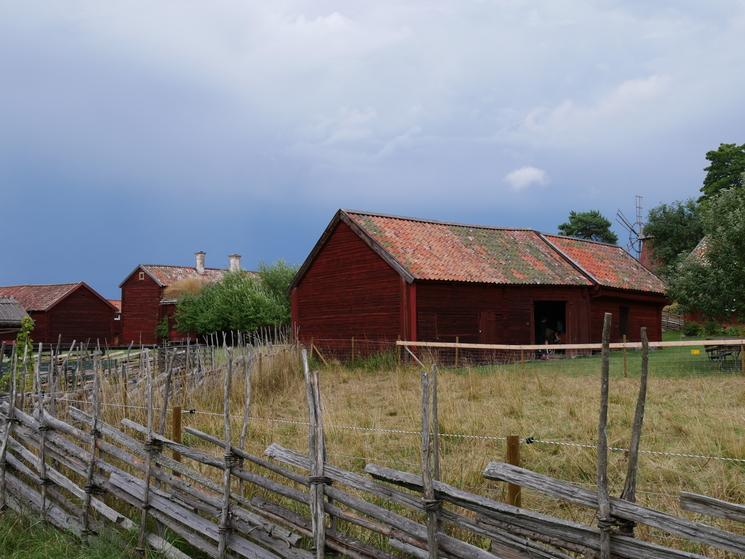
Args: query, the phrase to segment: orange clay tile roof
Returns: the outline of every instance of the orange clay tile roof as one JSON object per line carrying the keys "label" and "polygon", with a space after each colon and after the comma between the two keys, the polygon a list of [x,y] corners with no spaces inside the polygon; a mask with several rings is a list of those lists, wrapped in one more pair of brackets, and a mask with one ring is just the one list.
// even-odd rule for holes
{"label": "orange clay tile roof", "polygon": [[664,294],[666,290],[665,283],[643,266],[634,258],[622,248],[614,245],[566,237],[551,235],[544,236],[600,285],[613,288]]}
{"label": "orange clay tile roof", "polygon": [[0,287],[0,296],[11,297],[15,299],[26,311],[45,311],[49,309],[75,289],[79,287],[82,283],[70,283],[68,284],[38,285],[21,285]]}
{"label": "orange clay tile roof", "polygon": [[538,232],[530,230],[497,228],[454,224],[361,213],[344,212],[352,222],[361,228],[394,259],[416,279],[522,285],[564,285],[589,286],[593,283],[549,245]]}
{"label": "orange clay tile roof", "polygon": [[119,299],[108,299],[108,302],[113,306],[114,306],[117,311],[121,312],[121,300]]}

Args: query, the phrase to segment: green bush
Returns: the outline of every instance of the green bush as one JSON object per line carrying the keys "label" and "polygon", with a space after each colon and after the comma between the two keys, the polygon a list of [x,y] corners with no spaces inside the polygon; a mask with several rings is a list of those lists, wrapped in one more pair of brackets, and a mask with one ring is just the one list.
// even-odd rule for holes
{"label": "green bush", "polygon": [[290,321],[289,287],[297,269],[281,261],[272,265],[262,264],[258,273],[236,272],[227,273],[221,281],[206,285],[199,293],[183,295],[177,302],[176,313],[176,325],[179,331],[201,334],[228,331],[253,331],[263,327],[286,326]]}
{"label": "green bush", "polygon": [[688,337],[693,337],[701,335],[701,325],[695,322],[689,321],[684,323],[683,330],[683,334]]}
{"label": "green bush", "polygon": [[711,320],[704,323],[703,329],[704,333],[709,336],[720,335],[724,334],[724,330],[722,326],[716,321]]}

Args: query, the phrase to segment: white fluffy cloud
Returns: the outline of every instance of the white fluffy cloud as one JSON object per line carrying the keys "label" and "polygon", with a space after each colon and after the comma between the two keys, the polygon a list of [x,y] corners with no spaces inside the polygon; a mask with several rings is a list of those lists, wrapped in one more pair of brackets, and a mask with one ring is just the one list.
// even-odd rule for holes
{"label": "white fluffy cloud", "polygon": [[523,166],[508,173],[504,178],[512,190],[517,191],[522,191],[530,187],[544,185],[548,183],[548,176],[545,170],[532,166]]}

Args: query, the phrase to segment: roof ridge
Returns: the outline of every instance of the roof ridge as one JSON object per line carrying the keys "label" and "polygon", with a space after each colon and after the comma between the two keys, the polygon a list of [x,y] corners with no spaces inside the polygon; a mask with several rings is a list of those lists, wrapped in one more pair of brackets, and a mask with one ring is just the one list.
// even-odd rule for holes
{"label": "roof ridge", "polygon": [[79,285],[84,283],[82,280],[77,282],[52,283],[38,284],[33,284],[29,283],[25,284],[0,285],[0,289],[6,288],[23,287],[53,287],[72,286]]}
{"label": "roof ridge", "polygon": [[[189,265],[167,264],[139,264],[140,267],[158,267],[181,268],[187,268],[196,270],[196,266]],[[206,267],[205,266],[204,270],[210,270],[225,271],[229,268]]]}
{"label": "roof ridge", "polygon": [[582,238],[573,236],[549,233],[543,233],[545,236],[584,242],[605,246],[616,248],[626,251],[619,245],[602,241],[597,241],[595,240]]}
{"label": "roof ridge", "polygon": [[422,223],[427,223],[437,225],[442,225],[492,230],[509,231],[522,231],[540,234],[536,228],[496,226],[490,225],[472,224],[450,221],[438,220],[396,215],[347,209],[341,209],[343,213],[374,217],[379,217],[404,221],[410,221]]}

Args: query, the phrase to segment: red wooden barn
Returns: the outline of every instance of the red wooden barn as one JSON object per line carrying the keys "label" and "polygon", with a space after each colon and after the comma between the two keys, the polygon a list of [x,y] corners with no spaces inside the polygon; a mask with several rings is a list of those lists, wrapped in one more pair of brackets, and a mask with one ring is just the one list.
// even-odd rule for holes
{"label": "red wooden barn", "polygon": [[79,342],[98,342],[112,344],[112,333],[114,317],[116,310],[106,299],[84,282],[77,283],[44,285],[21,285],[0,287],[0,296],[13,297],[35,322],[32,338],[34,342],[50,343],[56,344],[60,335],[63,343],[68,344],[75,340]]}
{"label": "red wooden barn", "polygon": [[296,275],[291,292],[293,325],[302,341],[344,339],[446,341],[519,344],[544,342],[548,332],[557,333],[560,343],[599,342],[604,312],[613,312],[613,340],[620,340],[625,333],[629,340],[638,340],[641,326],[646,326],[651,340],[661,339],[661,309],[667,302],[664,283],[618,246],[541,233],[533,230],[477,226],[339,210]]}
{"label": "red wooden barn", "polygon": [[205,267],[205,252],[195,252],[195,266],[185,266],[150,264],[139,264],[125,279],[120,285],[121,291],[121,333],[120,340],[122,345],[135,344],[153,345],[160,342],[156,334],[156,329],[164,319],[168,321],[169,339],[175,341],[186,337],[186,334],[176,331],[174,317],[177,299],[168,290],[181,282],[195,281],[208,283],[219,281],[228,270],[235,271],[240,269],[240,255],[234,254],[229,256],[229,269]]}

